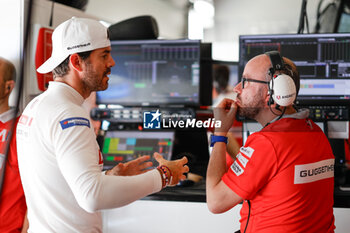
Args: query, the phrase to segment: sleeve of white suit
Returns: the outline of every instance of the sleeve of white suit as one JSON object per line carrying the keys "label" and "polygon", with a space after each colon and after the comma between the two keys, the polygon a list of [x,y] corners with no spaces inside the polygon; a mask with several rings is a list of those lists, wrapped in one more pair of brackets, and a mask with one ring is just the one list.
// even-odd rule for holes
{"label": "sleeve of white suit", "polygon": [[123,206],[150,194],[160,191],[162,186],[159,172],[155,169],[140,175],[132,176],[108,176],[101,172],[101,165],[99,165],[99,147],[96,141],[93,131],[87,126],[76,126],[64,129],[63,130],[59,124],[53,125],[51,134],[54,141],[57,163],[64,177],[67,182],[80,206],[88,212],[92,212],[103,209],[114,208]]}

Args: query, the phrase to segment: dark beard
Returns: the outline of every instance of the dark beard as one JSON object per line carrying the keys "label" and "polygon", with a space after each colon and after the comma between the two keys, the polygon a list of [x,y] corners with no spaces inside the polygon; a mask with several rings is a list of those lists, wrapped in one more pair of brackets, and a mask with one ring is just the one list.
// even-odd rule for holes
{"label": "dark beard", "polygon": [[255,118],[259,113],[261,108],[259,107],[243,107],[245,108],[238,107],[238,115],[241,117],[252,119],[256,119]]}
{"label": "dark beard", "polygon": [[106,89],[107,89],[108,85],[107,85],[104,87],[102,82],[105,75],[110,72],[110,68],[107,68],[102,77],[99,77],[93,69],[91,64],[87,63],[87,69],[82,80],[84,88],[85,89],[91,91],[102,91]]}
{"label": "dark beard", "polygon": [[256,100],[256,102],[253,102],[240,107],[238,107],[238,112],[239,116],[255,120],[257,116],[261,111],[264,107],[265,105],[263,95],[263,93],[260,89],[260,91],[256,93],[252,99]]}

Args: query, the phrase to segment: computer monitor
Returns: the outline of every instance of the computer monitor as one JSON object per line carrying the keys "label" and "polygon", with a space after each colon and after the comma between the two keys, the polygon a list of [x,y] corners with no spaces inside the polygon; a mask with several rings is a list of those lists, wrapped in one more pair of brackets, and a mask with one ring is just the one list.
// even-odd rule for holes
{"label": "computer monitor", "polygon": [[[104,91],[97,92],[97,104],[115,104],[125,106],[148,106],[171,105],[200,106],[209,99],[209,96],[204,100],[205,93],[201,93],[201,88],[210,83],[205,76],[209,78],[211,74],[205,71],[206,62],[203,62],[205,56],[211,57],[211,46],[205,46],[198,40],[136,40],[132,41],[111,41],[112,50],[111,54],[117,64],[111,70],[109,84],[109,88]],[[209,52],[203,50],[210,50]]]}
{"label": "computer monitor", "polygon": [[279,51],[281,55],[291,59],[296,65],[300,74],[300,89],[298,97],[298,101],[319,101],[323,102],[328,101],[338,101],[347,102],[350,98],[350,33],[342,33],[337,34],[292,34],[270,35],[241,35],[239,41],[240,46],[239,51],[239,77],[241,78],[244,67],[249,60],[258,54],[262,54],[268,51],[275,50]]}
{"label": "computer monitor", "polygon": [[[148,155],[152,156],[154,152],[160,153],[165,159],[170,160],[172,156],[174,137],[175,133],[171,131],[158,131],[154,132],[134,131],[127,131],[113,130],[111,131],[107,131],[105,135],[103,140],[102,151],[104,162],[104,169],[110,169],[116,165],[121,162],[126,162],[137,158],[143,155]],[[155,168],[157,165],[157,163],[152,157],[151,161],[152,161]]]}

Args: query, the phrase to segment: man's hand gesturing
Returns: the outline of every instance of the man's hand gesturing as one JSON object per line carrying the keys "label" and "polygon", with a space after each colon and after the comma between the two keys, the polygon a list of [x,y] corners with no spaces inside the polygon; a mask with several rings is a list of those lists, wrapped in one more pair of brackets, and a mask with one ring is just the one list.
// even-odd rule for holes
{"label": "man's hand gesturing", "polygon": [[187,177],[183,174],[189,172],[189,167],[186,165],[185,165],[188,161],[188,159],[184,156],[183,158],[176,160],[170,161],[163,158],[163,156],[156,152],[155,152],[153,156],[159,164],[159,166],[162,166],[163,165],[169,168],[172,176],[170,182],[168,186],[174,186],[181,180],[185,180],[186,178]]}

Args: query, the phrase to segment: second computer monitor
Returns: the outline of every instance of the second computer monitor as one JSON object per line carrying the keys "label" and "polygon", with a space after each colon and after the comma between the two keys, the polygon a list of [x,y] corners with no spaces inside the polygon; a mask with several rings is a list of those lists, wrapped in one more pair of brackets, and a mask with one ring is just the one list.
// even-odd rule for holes
{"label": "second computer monitor", "polygon": [[296,65],[300,74],[300,88],[298,100],[302,101],[307,100],[322,100],[320,101],[331,100],[338,101],[350,99],[350,33],[342,34],[295,34],[273,35],[252,35],[240,36],[239,65],[239,75],[241,78],[244,67],[249,60],[258,54],[262,54],[268,51],[275,50],[279,51],[282,55],[292,60]]}
{"label": "second computer monitor", "polygon": [[[112,41],[111,44],[112,49],[111,54],[116,64],[111,70],[108,90],[97,92],[97,104],[116,104],[126,106],[147,106],[172,105],[180,104],[190,106],[198,106],[201,104],[200,89],[205,79],[200,80],[201,70],[203,70],[202,59],[204,54],[202,43],[198,40],[140,40],[136,41]],[[208,76],[212,75],[209,72]]]}

